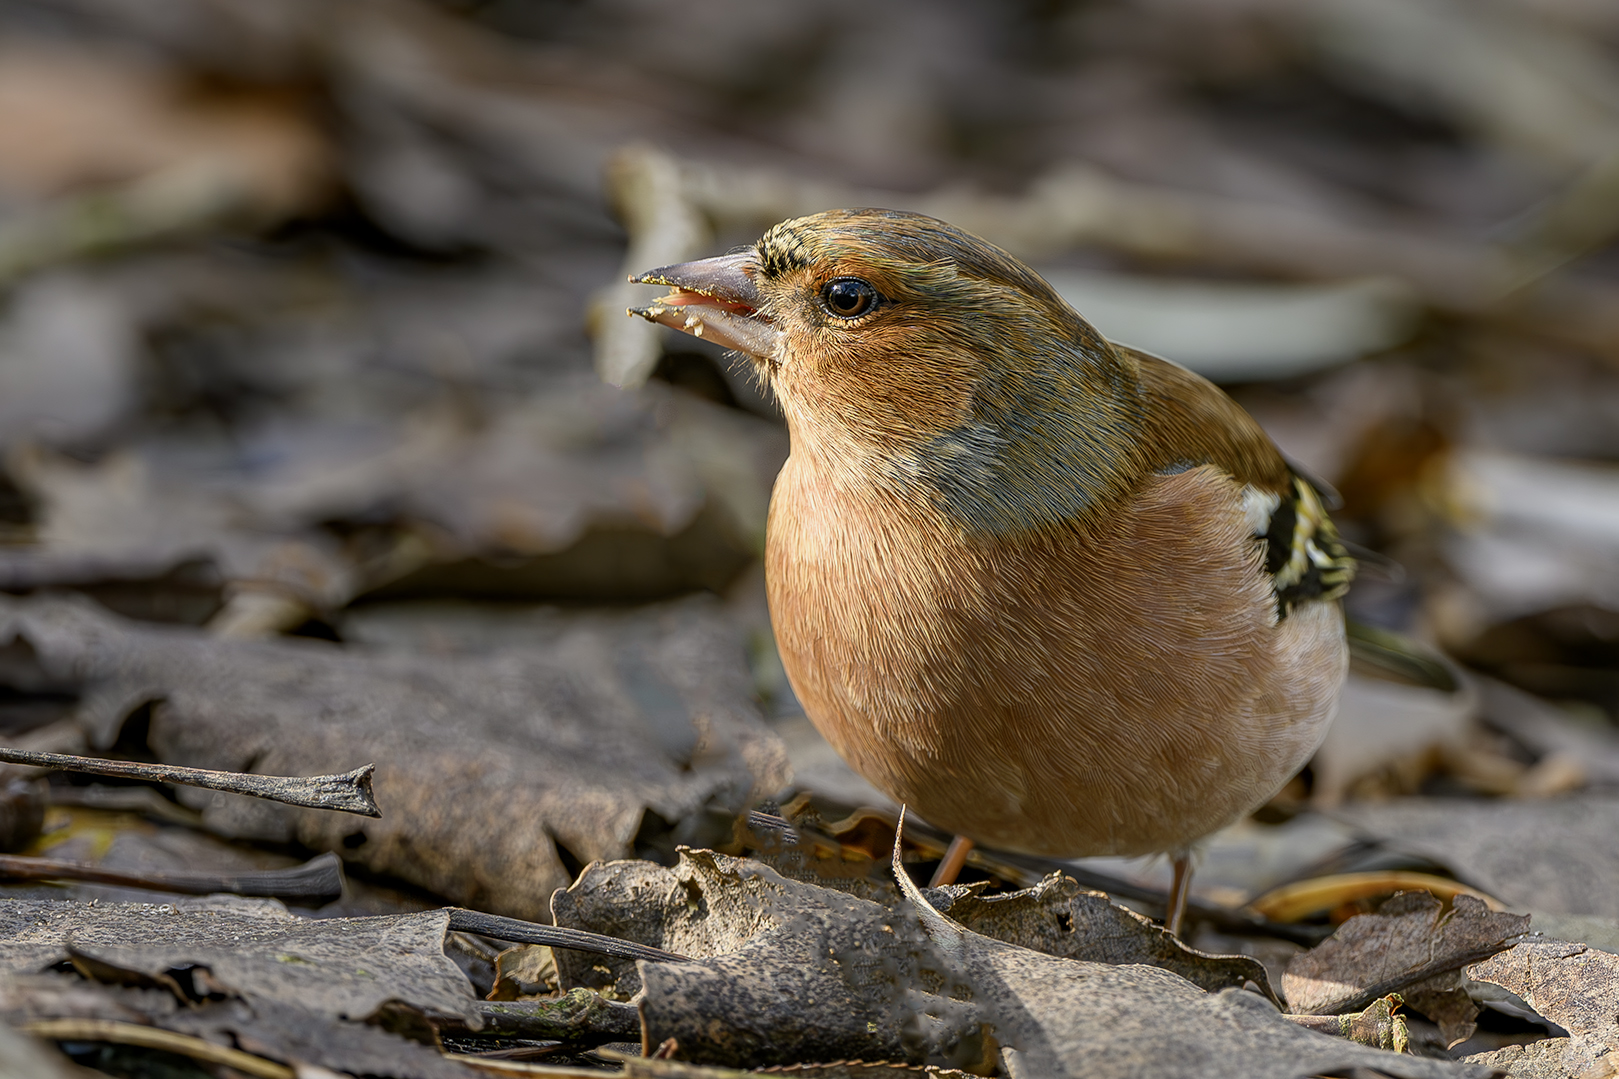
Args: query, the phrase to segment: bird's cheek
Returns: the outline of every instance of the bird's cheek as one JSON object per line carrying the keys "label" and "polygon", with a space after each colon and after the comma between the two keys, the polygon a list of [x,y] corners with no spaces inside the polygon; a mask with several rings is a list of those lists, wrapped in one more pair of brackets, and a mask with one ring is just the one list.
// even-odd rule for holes
{"label": "bird's cheek", "polygon": [[792,396],[800,392],[805,379],[807,366],[802,350],[791,334],[784,334],[778,346],[765,367],[765,371],[775,392],[782,397]]}
{"label": "bird's cheek", "polygon": [[829,360],[822,341],[812,328],[788,325],[782,329],[774,355],[774,374],[776,378],[800,384],[806,384],[821,378]]}
{"label": "bird's cheek", "polygon": [[820,426],[847,410],[846,392],[840,372],[829,361],[828,357],[801,339],[796,341],[789,338],[778,351],[769,377],[775,393],[789,413],[799,415],[804,421]]}
{"label": "bird's cheek", "polygon": [[853,361],[845,354],[846,350],[833,346],[820,334],[810,331],[783,334],[781,347],[777,351],[777,377],[788,381],[807,392],[840,380]]}

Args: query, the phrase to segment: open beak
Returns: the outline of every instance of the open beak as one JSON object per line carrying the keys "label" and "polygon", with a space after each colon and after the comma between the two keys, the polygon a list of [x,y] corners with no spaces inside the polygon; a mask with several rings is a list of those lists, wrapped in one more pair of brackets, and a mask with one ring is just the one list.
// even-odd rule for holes
{"label": "open beak", "polygon": [[764,301],[749,272],[753,257],[751,251],[658,268],[630,278],[630,282],[670,286],[670,293],[644,308],[629,308],[627,312],[744,353],[759,363],[771,362],[780,333],[760,311]]}

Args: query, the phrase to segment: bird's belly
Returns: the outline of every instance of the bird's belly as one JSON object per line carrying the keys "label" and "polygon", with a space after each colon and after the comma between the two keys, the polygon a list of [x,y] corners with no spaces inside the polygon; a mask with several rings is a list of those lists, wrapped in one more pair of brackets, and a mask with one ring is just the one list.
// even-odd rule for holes
{"label": "bird's belly", "polygon": [[772,616],[785,667],[811,720],[855,770],[934,824],[994,847],[1069,857],[1178,850],[1260,805],[1308,760],[1332,717],[1347,660],[1337,604],[1303,604],[1278,624],[1268,583],[1254,563],[1236,502],[1229,518],[1193,521],[1175,507],[1221,475],[1199,468],[1165,480],[1103,543],[1070,540],[979,546],[920,529],[914,519],[894,528],[870,507],[836,507],[820,492],[814,519],[788,520],[792,490],[778,487],[767,560]]}

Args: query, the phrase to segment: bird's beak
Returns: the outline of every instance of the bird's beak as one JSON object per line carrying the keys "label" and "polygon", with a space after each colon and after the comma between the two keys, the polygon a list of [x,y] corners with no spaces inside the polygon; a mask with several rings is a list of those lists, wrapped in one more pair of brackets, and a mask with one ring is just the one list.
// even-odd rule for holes
{"label": "bird's beak", "polygon": [[670,286],[671,292],[645,308],[630,308],[627,312],[742,352],[760,363],[771,361],[780,333],[760,311],[764,301],[750,272],[754,256],[750,251],[658,268],[630,278],[632,283]]}

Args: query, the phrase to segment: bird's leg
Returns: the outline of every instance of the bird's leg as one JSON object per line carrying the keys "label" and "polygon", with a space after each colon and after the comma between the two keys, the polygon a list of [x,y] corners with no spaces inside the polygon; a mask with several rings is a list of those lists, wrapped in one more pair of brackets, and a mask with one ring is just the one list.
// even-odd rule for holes
{"label": "bird's leg", "polygon": [[965,863],[966,856],[974,845],[972,840],[957,834],[952,839],[943,858],[929,882],[929,887],[938,887],[954,883]]}
{"label": "bird's leg", "polygon": [[1192,872],[1191,856],[1189,852],[1184,852],[1173,857],[1173,877],[1168,899],[1164,928],[1170,933],[1178,937],[1188,899]]}

